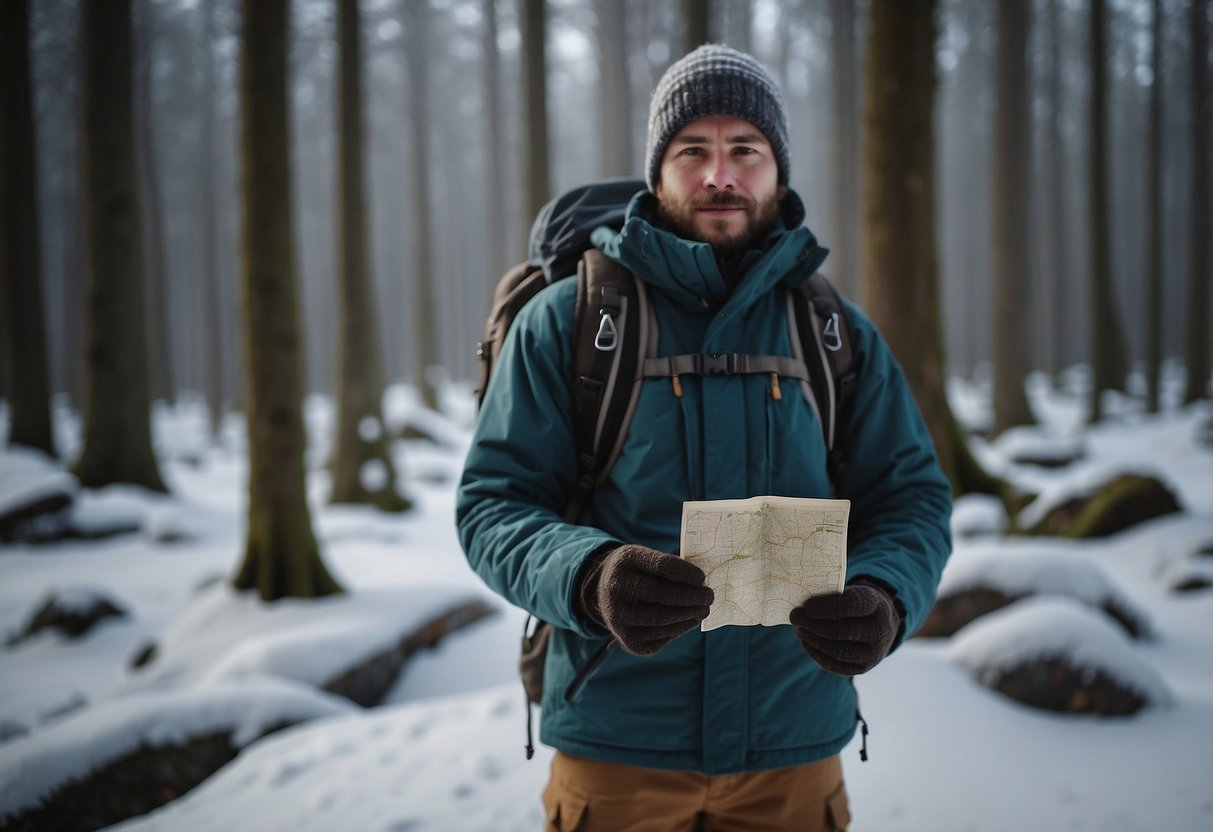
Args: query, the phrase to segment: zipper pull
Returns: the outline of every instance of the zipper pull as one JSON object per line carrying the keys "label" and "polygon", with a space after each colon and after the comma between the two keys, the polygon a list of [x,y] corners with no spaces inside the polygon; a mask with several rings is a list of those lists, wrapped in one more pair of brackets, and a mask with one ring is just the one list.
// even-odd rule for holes
{"label": "zipper pull", "polygon": [[673,392],[676,398],[683,398],[683,389],[681,385],[679,375],[674,373],[672,376],[672,382]]}

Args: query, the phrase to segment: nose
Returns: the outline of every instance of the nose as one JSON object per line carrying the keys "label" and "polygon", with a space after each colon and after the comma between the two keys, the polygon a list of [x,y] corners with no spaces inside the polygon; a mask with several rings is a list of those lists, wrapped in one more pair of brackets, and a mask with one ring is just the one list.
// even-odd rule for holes
{"label": "nose", "polygon": [[728,154],[717,154],[708,166],[705,175],[705,187],[711,190],[733,190],[736,183],[735,176],[728,162]]}

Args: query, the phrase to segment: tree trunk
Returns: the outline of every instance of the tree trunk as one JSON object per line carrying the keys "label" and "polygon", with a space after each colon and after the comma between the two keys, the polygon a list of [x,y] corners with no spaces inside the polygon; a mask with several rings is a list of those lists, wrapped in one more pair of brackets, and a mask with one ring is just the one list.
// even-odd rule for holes
{"label": "tree trunk", "polygon": [[711,15],[711,0],[682,0],[682,5],[685,24],[684,54],[692,51],[699,46],[709,42],[711,35],[710,19]]}
{"label": "tree trunk", "polygon": [[1090,285],[1092,324],[1092,365],[1093,371],[1090,411],[1090,423],[1098,422],[1102,417],[1101,395],[1104,390],[1123,389],[1126,363],[1125,336],[1116,309],[1110,259],[1109,206],[1107,194],[1107,133],[1105,17],[1105,0],[1092,0],[1090,16],[1091,107],[1090,144],[1090,207],[1092,272]]}
{"label": "tree trunk", "polygon": [[4,340],[2,352],[6,360],[2,373],[10,408],[10,443],[35,448],[55,457],[55,449],[49,404],[50,394],[41,262],[35,132],[33,118],[30,52],[29,0],[8,0],[0,11],[0,112],[5,113],[0,129],[0,335]]}
{"label": "tree trunk", "polygon": [[208,408],[210,437],[216,440],[220,438],[225,407],[225,352],[223,347],[221,306],[223,281],[218,263],[220,251],[218,190],[219,178],[218,147],[215,126],[215,71],[213,54],[215,46],[214,3],[204,5],[204,39],[202,53],[202,90],[201,151],[198,172],[201,218],[203,321],[203,335],[205,366],[205,396]]}
{"label": "tree trunk", "polygon": [[1162,358],[1162,297],[1164,289],[1162,258],[1162,178],[1161,155],[1162,131],[1162,0],[1152,0],[1152,36],[1151,57],[1152,79],[1149,96],[1148,174],[1147,185],[1149,190],[1148,209],[1148,264],[1146,286],[1146,354],[1147,409],[1151,414],[1160,412],[1160,382]]}
{"label": "tree trunk", "polygon": [[866,133],[863,176],[865,199],[865,306],[897,357],[929,427],[939,459],[957,494],[968,492],[1000,493],[1003,484],[986,473],[971,455],[963,432],[946,399],[935,232],[933,118],[935,91],[935,0],[872,0],[865,79],[864,121]]}
{"label": "tree trunk", "polygon": [[1023,387],[1031,365],[1031,267],[1028,261],[1030,159],[1027,49],[1031,7],[1020,0],[998,0],[997,102],[995,124],[994,270],[996,302],[994,308],[994,427],[994,435],[1013,426],[1035,423]]}
{"label": "tree trunk", "polygon": [[358,0],[338,0],[338,50],[339,70],[337,111],[338,123],[338,277],[340,293],[336,431],[332,464],[331,502],[370,504],[391,512],[407,509],[410,504],[398,494],[389,437],[382,414],[383,372],[375,304],[367,260],[366,203],[364,189],[361,34]]}
{"label": "tree trunk", "polygon": [[1064,313],[1067,307],[1065,288],[1071,277],[1067,266],[1068,216],[1066,208],[1066,179],[1064,141],[1061,129],[1061,106],[1062,76],[1060,2],[1049,2],[1049,67],[1047,78],[1050,115],[1048,120],[1049,176],[1047,181],[1049,212],[1048,243],[1050,250],[1050,267],[1047,282],[1049,302],[1046,317],[1049,338],[1048,345],[1048,372],[1057,385],[1064,367],[1069,316]]}
{"label": "tree trunk", "polygon": [[247,536],[243,562],[233,582],[238,589],[256,589],[264,601],[288,596],[312,597],[341,591],[320,558],[305,495],[305,430],[302,418],[302,356],[293,236],[287,94],[287,43],[289,0],[244,0],[240,87],[243,225],[242,262],[244,289],[243,322],[246,335],[246,409],[249,443],[249,507]]}
{"label": "tree trunk", "polygon": [[522,0],[522,63],[525,123],[523,142],[525,149],[526,178],[524,213],[528,232],[530,221],[551,197],[548,118],[546,100],[547,89],[546,68],[546,25],[544,0]]}
{"label": "tree trunk", "polygon": [[86,202],[88,384],[83,451],[74,471],[86,487],[126,482],[165,492],[151,443],[144,285],[138,192],[136,182],[132,109],[131,0],[98,0],[82,4],[81,42],[83,53],[83,180]]}
{"label": "tree trunk", "polygon": [[437,392],[428,375],[439,365],[437,320],[438,312],[434,288],[433,247],[434,232],[429,145],[432,122],[429,103],[429,63],[430,45],[429,0],[418,0],[407,4],[406,35],[406,57],[409,76],[411,149],[410,180],[415,211],[411,221],[415,229],[413,330],[416,353],[414,365],[414,384],[426,406],[431,409],[437,409]]}
{"label": "tree trunk", "polygon": [[1187,307],[1185,358],[1187,381],[1184,398],[1186,404],[1208,397],[1210,372],[1210,284],[1213,280],[1211,269],[1213,262],[1213,237],[1210,233],[1211,199],[1210,121],[1213,117],[1213,106],[1210,102],[1209,64],[1208,60],[1209,36],[1208,26],[1209,0],[1191,0],[1190,13],[1192,72],[1193,173],[1191,216],[1193,223],[1191,233],[1191,268]]}
{"label": "tree trunk", "polygon": [[831,0],[833,96],[834,114],[834,216],[835,238],[831,242],[831,277],[836,286],[849,297],[859,297],[857,265],[860,253],[858,192],[859,188],[858,158],[860,141],[856,88],[857,72],[855,35],[856,19],[855,0]]}
{"label": "tree trunk", "polygon": [[495,288],[498,276],[520,258],[510,256],[505,244],[507,223],[505,211],[509,208],[502,197],[507,192],[504,173],[507,162],[503,142],[504,130],[502,114],[501,70],[496,9],[496,0],[483,0],[484,25],[481,57],[483,109],[485,129],[485,137],[481,142],[485,155],[487,193],[497,196],[484,200],[486,215],[486,234],[485,241],[488,257],[489,288]]}
{"label": "tree trunk", "polygon": [[149,381],[151,398],[172,402],[176,392],[173,377],[171,340],[169,331],[167,291],[168,287],[164,253],[163,206],[155,147],[153,123],[154,105],[152,91],[154,29],[151,0],[138,0],[137,12],[140,53],[136,56],[134,114],[137,179],[140,190],[140,199],[144,264],[147,295],[146,306],[147,341],[151,346],[149,353]]}
{"label": "tree trunk", "polygon": [[598,27],[600,95],[600,127],[601,175],[607,177],[634,175],[632,133],[630,113],[631,95],[628,66],[626,27],[627,18],[624,0],[596,0],[595,5]]}

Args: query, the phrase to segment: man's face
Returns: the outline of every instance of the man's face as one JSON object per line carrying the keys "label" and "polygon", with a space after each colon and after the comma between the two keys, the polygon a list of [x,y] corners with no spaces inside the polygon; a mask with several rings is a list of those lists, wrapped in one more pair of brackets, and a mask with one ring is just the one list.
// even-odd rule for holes
{"label": "man's face", "polygon": [[656,193],[661,214],[670,229],[684,238],[711,244],[718,255],[727,256],[746,249],[773,228],[786,189],[778,185],[778,166],[769,142],[759,129],[747,121],[729,116],[707,116],[688,123],[671,140],[663,155]]}

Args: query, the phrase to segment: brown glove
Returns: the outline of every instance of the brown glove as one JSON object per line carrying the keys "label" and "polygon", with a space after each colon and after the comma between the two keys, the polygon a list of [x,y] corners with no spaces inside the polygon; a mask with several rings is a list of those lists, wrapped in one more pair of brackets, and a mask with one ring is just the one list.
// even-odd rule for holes
{"label": "brown glove", "polygon": [[806,652],[827,671],[844,676],[860,675],[875,667],[890,652],[900,626],[900,616],[889,593],[872,583],[858,581],[847,586],[841,594],[811,597],[791,611],[789,619]]}
{"label": "brown glove", "polygon": [[577,596],[580,612],[609,631],[626,652],[642,656],[653,655],[679,635],[694,628],[708,616],[714,594],[710,587],[704,586],[705,575],[699,567],[675,556],[637,545],[624,545],[599,555],[584,568]]}

